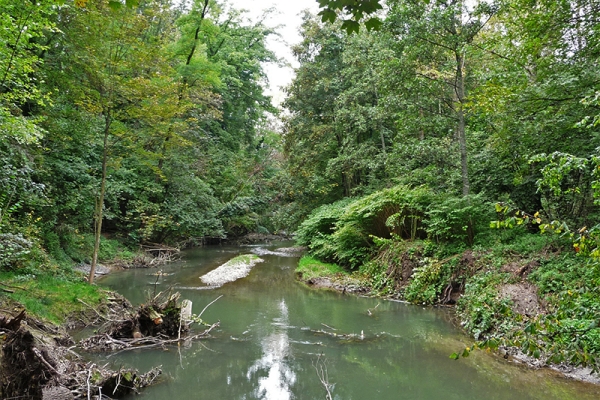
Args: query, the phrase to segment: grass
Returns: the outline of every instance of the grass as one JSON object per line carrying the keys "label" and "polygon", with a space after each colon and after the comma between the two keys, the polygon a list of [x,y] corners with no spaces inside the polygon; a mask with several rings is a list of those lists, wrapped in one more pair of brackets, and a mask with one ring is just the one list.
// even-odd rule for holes
{"label": "grass", "polygon": [[296,273],[302,276],[304,280],[312,279],[313,278],[330,276],[340,274],[349,274],[344,269],[336,264],[325,263],[318,260],[310,256],[303,256],[300,260],[297,268],[296,269]]}
{"label": "grass", "polygon": [[0,275],[1,289],[13,291],[12,293],[1,291],[0,298],[9,299],[18,303],[25,307],[30,315],[58,324],[64,323],[71,314],[83,311],[89,308],[80,301],[82,301],[93,307],[102,302],[105,296],[100,288],[79,280],[74,277],[68,278],[48,274],[38,275],[27,274],[23,275],[3,271]]}

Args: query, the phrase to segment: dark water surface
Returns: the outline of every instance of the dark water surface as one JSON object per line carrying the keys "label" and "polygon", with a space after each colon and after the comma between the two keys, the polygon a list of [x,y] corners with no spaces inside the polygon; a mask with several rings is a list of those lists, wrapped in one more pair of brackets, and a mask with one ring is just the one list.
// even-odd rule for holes
{"label": "dark water surface", "polygon": [[[166,381],[145,390],[139,399],[223,399],[250,400],[325,399],[326,393],[314,366],[325,366],[334,400],[443,399],[545,399],[600,399],[600,387],[572,381],[550,371],[536,371],[509,363],[499,357],[476,351],[468,358],[454,361],[448,355],[462,349],[471,342],[450,321],[452,311],[414,306],[376,299],[360,298],[327,291],[309,289],[293,280],[298,258],[263,254],[264,262],[255,266],[248,277],[216,289],[206,290],[198,277],[238,255],[279,247],[207,247],[186,252],[184,262],[163,267],[162,271],[170,275],[158,278],[158,291],[173,287],[193,303],[193,312],[198,313],[220,294],[224,296],[206,310],[202,318],[209,323],[220,321],[221,325],[209,339],[163,350],[142,349],[110,356],[111,363],[145,371],[156,365],[162,365]],[[99,283],[119,292],[136,304],[143,302],[156,281],[155,270],[140,269],[113,273]],[[314,332],[320,330],[338,333],[337,337]]]}

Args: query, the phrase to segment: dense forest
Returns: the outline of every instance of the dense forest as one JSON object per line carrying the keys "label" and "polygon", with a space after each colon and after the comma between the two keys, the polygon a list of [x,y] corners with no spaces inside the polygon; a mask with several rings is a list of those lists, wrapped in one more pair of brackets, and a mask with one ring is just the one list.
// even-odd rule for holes
{"label": "dense forest", "polygon": [[130,247],[143,242],[174,243],[200,243],[206,239],[276,228],[261,220],[277,196],[274,179],[281,163],[277,150],[278,137],[271,128],[276,110],[264,93],[265,78],[262,63],[278,61],[272,52],[265,47],[266,38],[275,32],[261,23],[246,23],[243,13],[212,1],[196,1],[191,7],[177,6],[171,1],[66,1],[18,2],[7,0],[1,3],[2,16],[1,153],[2,170],[0,195],[2,242],[2,267],[14,267],[30,259],[34,265],[46,262],[45,256],[60,264],[89,259],[98,253],[100,237],[117,238]]}
{"label": "dense forest", "polygon": [[[597,0],[399,1],[323,1],[320,15],[304,14],[300,42],[292,48],[299,64],[281,111],[263,94],[267,81],[263,63],[279,61],[265,43],[277,31],[229,7],[226,1],[118,0],[0,1],[0,268],[12,277],[49,273],[67,276],[73,264],[127,257],[143,242],[190,246],[250,233],[297,232],[297,239],[318,259],[358,273],[377,294],[398,296],[418,304],[454,303],[459,293],[458,309],[464,328],[493,348],[507,340],[533,356],[547,355],[551,360],[598,366],[600,351],[600,283],[598,206],[600,199],[600,4]],[[535,285],[550,312],[524,316],[510,308],[510,299],[496,296],[500,285],[526,283]]]}

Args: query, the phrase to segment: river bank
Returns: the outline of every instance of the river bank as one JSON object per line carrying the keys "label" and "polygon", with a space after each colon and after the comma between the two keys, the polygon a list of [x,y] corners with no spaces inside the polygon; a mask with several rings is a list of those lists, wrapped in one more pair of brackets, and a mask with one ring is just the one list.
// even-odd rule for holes
{"label": "river bank", "polygon": [[[552,362],[551,347],[557,345],[546,337],[536,343],[537,353],[523,346],[523,341],[533,336],[531,326],[549,316],[551,311],[561,313],[566,311],[554,305],[547,299],[540,299],[541,289],[526,278],[542,267],[541,259],[546,260],[556,255],[541,252],[536,255],[542,259],[513,257],[513,261],[493,268],[484,266],[485,252],[475,252],[468,250],[460,255],[449,257],[446,261],[457,260],[463,270],[468,268],[472,273],[462,277],[463,282],[450,281],[444,286],[432,281],[420,288],[425,292],[434,291],[438,299],[430,306],[441,306],[454,308],[456,324],[467,331],[474,339],[474,344],[464,351],[452,354],[452,358],[468,357],[473,348],[492,349],[509,362],[523,364],[533,368],[551,368],[572,379],[600,385],[600,375],[589,364],[564,361],[558,363]],[[412,256],[400,255],[402,269],[398,272],[391,267],[385,271],[389,281],[386,290],[377,289],[373,284],[377,278],[365,270],[352,272],[333,264],[321,262],[310,256],[303,256],[295,273],[299,280],[312,288],[332,290],[342,293],[363,296],[380,297],[384,299],[412,303],[405,296],[406,291],[418,276],[419,266],[426,264],[423,259],[413,256],[419,252],[413,252]],[[485,331],[469,331],[467,327],[480,327],[483,321],[478,320],[482,308],[489,311],[489,318],[494,318],[493,325],[490,321]]]}

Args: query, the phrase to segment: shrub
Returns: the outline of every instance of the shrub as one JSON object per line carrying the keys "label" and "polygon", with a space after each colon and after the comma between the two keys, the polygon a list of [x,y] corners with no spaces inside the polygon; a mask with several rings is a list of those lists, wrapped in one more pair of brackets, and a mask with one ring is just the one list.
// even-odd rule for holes
{"label": "shrub", "polygon": [[422,266],[415,268],[409,284],[404,291],[404,299],[413,303],[418,303],[431,305],[437,303],[440,295],[443,290],[449,283],[456,263],[450,262],[446,262],[435,259],[427,258],[422,258]]}
{"label": "shrub", "polygon": [[493,219],[493,206],[488,202],[484,200],[482,195],[474,195],[462,197],[449,197],[437,203],[432,204],[430,208],[427,212],[427,217],[425,223],[428,236],[433,240],[440,242],[459,242],[469,245],[473,245],[476,234],[489,230],[489,221]]}
{"label": "shrub", "polygon": [[465,287],[465,293],[459,300],[457,304],[457,312],[465,329],[477,339],[481,339],[494,328],[502,332],[501,327],[506,321],[510,321],[510,317],[512,313],[510,306],[510,300],[499,297],[497,289],[498,285],[507,281],[508,275],[495,272],[488,272],[473,276],[468,282]]}
{"label": "shrub", "polygon": [[33,245],[31,241],[25,238],[22,234],[2,233],[0,236],[0,269],[11,269],[16,267],[18,262],[23,261],[30,252]]}
{"label": "shrub", "polygon": [[330,204],[321,206],[313,211],[301,224],[296,232],[298,244],[305,246],[310,246],[313,241],[320,235],[325,236],[329,236],[334,232],[336,225],[344,211],[346,205],[350,203],[354,199],[346,199]]}

